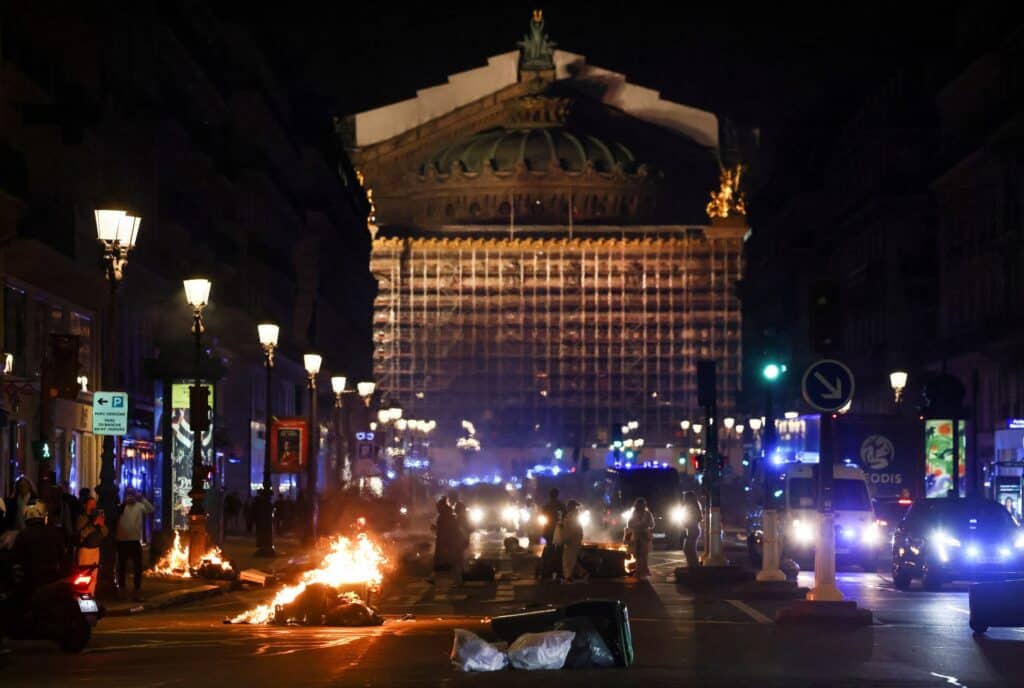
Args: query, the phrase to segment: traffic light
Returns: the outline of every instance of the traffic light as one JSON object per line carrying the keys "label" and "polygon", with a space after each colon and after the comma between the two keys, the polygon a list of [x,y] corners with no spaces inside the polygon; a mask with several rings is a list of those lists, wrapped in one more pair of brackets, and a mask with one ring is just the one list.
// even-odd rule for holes
{"label": "traffic light", "polygon": [[787,371],[787,367],[785,364],[781,364],[774,362],[767,362],[762,368],[762,376],[765,381],[770,382],[774,382],[783,374]]}
{"label": "traffic light", "polygon": [[194,432],[205,432],[210,430],[210,422],[209,389],[205,386],[197,386],[193,385],[189,387],[190,409],[190,419],[191,427]]}
{"label": "traffic light", "polygon": [[53,459],[53,452],[49,441],[33,441],[31,444],[33,456],[38,465]]}
{"label": "traffic light", "polygon": [[842,343],[842,329],[843,319],[839,285],[836,281],[824,280],[816,283],[811,287],[809,303],[809,332],[811,348],[818,353],[823,354],[833,353],[841,349]]}

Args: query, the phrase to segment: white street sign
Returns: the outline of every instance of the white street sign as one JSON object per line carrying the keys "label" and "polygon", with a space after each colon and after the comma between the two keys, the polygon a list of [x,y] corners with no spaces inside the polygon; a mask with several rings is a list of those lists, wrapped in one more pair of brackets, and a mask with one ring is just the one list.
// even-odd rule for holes
{"label": "white street sign", "polygon": [[97,435],[123,435],[127,433],[128,406],[128,394],[123,392],[95,392],[93,396],[93,433]]}

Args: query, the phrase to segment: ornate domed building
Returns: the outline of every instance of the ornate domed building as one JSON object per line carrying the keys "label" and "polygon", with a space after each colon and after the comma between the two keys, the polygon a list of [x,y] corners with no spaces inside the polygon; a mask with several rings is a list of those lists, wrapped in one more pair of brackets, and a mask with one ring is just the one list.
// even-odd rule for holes
{"label": "ornate domed building", "polygon": [[711,113],[664,100],[656,92],[631,84],[622,75],[588,65],[582,56],[554,49],[536,13],[519,50],[490,58],[486,67],[451,75],[443,85],[421,90],[415,98],[351,116],[339,123],[339,131],[375,202],[372,268],[380,286],[375,309],[375,371],[380,391],[401,402],[408,416],[438,418],[440,430],[456,431],[462,418],[474,422],[485,451],[568,448],[594,453],[624,423],[636,419],[649,443],[672,444],[680,421],[697,411],[695,363],[700,357],[718,360],[720,408],[729,411],[740,383],[740,310],[734,287],[742,272],[742,244],[747,229],[735,178],[719,168],[718,119]]}

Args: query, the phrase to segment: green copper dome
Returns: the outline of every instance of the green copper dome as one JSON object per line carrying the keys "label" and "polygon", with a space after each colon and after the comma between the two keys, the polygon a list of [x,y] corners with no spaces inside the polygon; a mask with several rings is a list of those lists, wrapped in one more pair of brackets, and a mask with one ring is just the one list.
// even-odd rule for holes
{"label": "green copper dome", "polygon": [[478,174],[486,165],[496,172],[514,172],[521,163],[530,171],[547,171],[556,167],[566,172],[582,172],[589,162],[596,172],[611,173],[620,165],[624,173],[635,173],[638,165],[632,152],[621,143],[601,139],[563,126],[534,128],[511,128],[499,127],[479,132],[440,149],[424,163],[421,173],[426,173],[431,169],[442,174],[458,171]]}

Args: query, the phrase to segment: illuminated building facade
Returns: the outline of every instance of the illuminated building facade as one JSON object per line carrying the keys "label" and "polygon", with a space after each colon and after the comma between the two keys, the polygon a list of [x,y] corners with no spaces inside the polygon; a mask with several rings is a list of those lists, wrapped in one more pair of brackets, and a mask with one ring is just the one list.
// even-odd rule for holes
{"label": "illuminated building facade", "polygon": [[351,157],[372,190],[376,214],[371,268],[380,285],[374,309],[375,374],[380,389],[417,415],[439,419],[439,431],[458,429],[459,419],[471,419],[480,430],[482,446],[587,445],[608,441],[623,421],[638,420],[644,436],[670,443],[680,420],[697,411],[695,361],[705,357],[718,360],[720,407],[731,408],[741,382],[741,315],[734,287],[743,273],[742,246],[747,231],[736,169],[719,169],[718,120],[710,113],[662,100],[656,92],[630,84],[622,75],[586,65],[582,56],[553,49],[536,14],[520,50],[490,58],[486,67],[450,76],[446,85],[420,91],[416,98],[350,117],[338,125]]}

